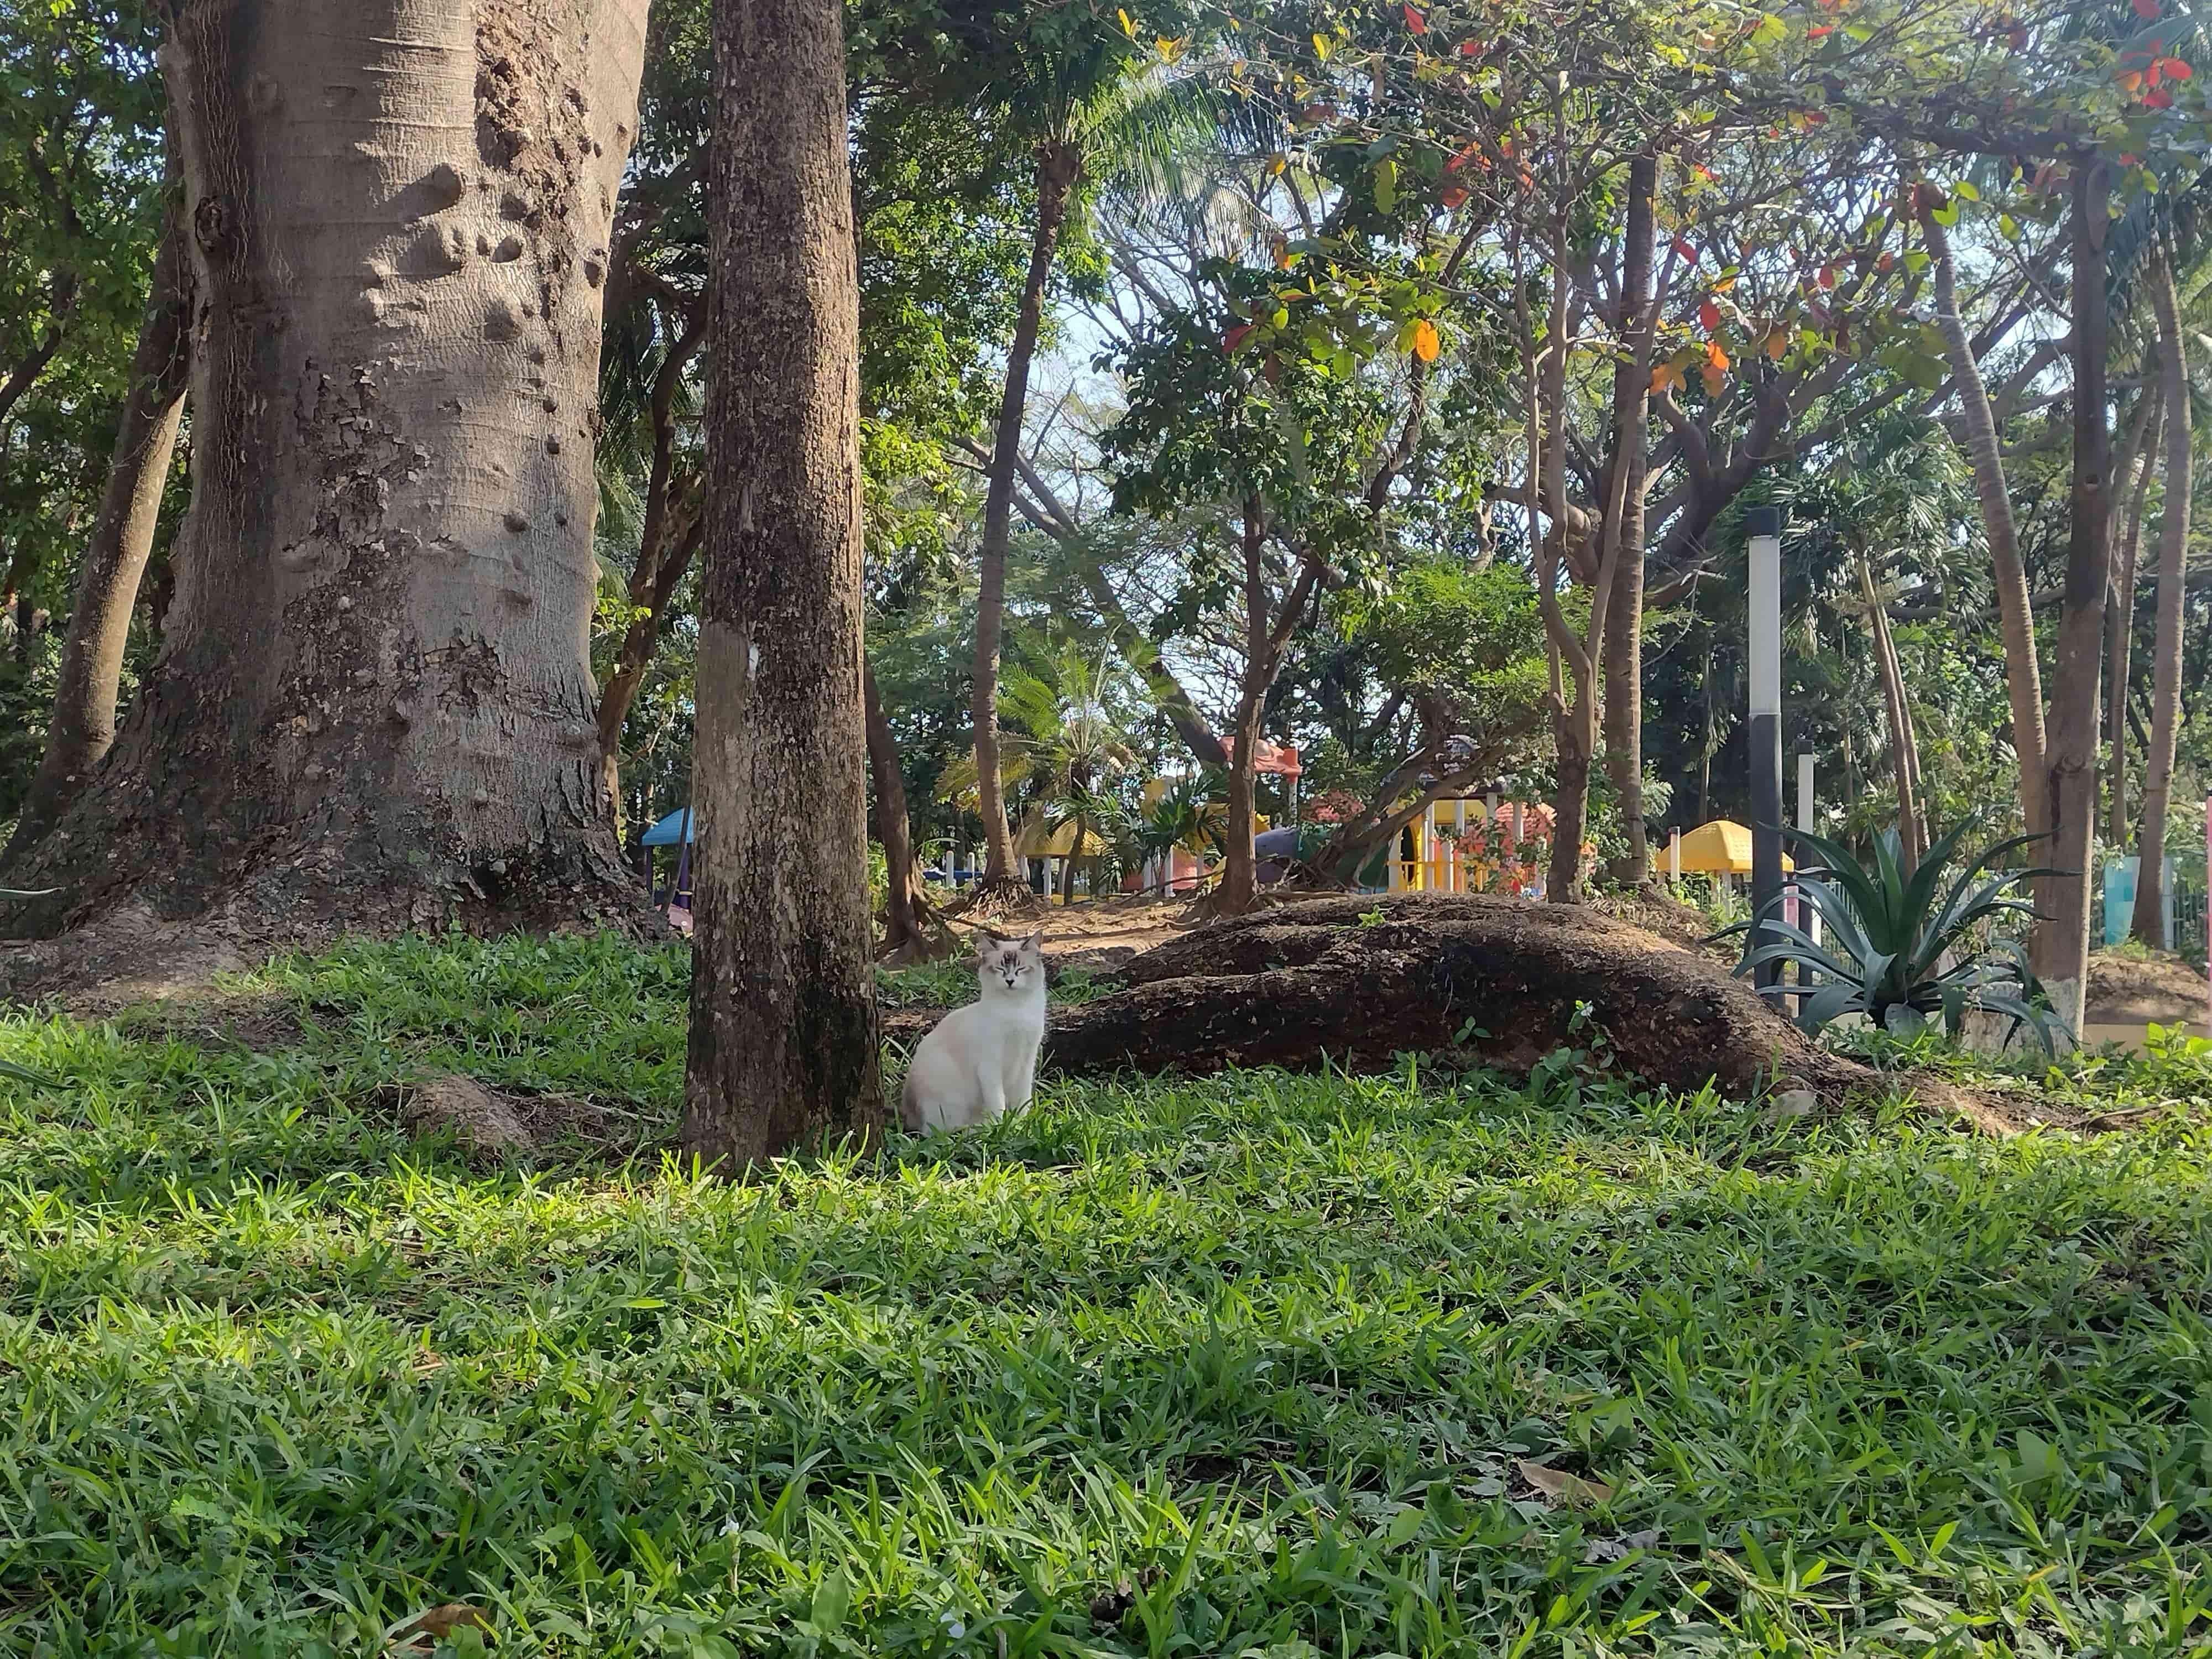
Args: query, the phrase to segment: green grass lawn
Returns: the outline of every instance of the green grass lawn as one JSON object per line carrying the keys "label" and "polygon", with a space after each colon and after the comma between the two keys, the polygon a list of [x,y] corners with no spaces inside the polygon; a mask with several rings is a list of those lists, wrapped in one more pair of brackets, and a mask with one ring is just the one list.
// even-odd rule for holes
{"label": "green grass lawn", "polygon": [[[984,1133],[792,1162],[750,1186],[694,1178],[660,1150],[680,1094],[684,958],[601,941],[363,948],[260,976],[301,1028],[273,1052],[139,1025],[0,1021],[0,1056],[69,1079],[57,1092],[0,1080],[0,1653],[277,1655],[375,1652],[398,1622],[439,1602],[481,1607],[500,1655],[963,1654],[2169,1654],[2212,1644],[2212,1062],[2191,1054],[2090,1066],[2067,1088],[2169,1109],[2137,1133],[1989,1140],[1895,1108],[1873,1120],[1771,1121],[1760,1104],[1649,1095],[1561,1062],[1531,1086],[1422,1074],[1051,1086],[1033,1111]],[[380,1087],[419,1071],[594,1100],[635,1130],[627,1163],[586,1151],[505,1170],[401,1133]]]}

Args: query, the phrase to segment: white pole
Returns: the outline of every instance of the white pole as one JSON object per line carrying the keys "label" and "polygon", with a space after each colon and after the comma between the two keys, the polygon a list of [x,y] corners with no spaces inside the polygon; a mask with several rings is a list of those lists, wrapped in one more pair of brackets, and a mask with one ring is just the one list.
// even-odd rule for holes
{"label": "white pole", "polygon": [[1677,826],[1671,830],[1668,848],[1668,873],[1670,884],[1678,887],[1680,880],[1680,862],[1681,830]]}
{"label": "white pole", "polygon": [[[1780,514],[1776,507],[1753,507],[1745,517],[1748,537],[1748,701],[1753,855],[1753,945],[1759,943],[1759,923],[1783,890],[1781,742]],[[1756,972],[1760,985],[1778,983],[1781,965],[1770,962]]]}

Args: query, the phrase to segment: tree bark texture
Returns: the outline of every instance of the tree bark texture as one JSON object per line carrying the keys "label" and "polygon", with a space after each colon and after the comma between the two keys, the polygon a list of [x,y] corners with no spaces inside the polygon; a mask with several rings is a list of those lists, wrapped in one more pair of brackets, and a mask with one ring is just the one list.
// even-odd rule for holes
{"label": "tree bark texture", "polygon": [[2106,386],[2108,329],[2105,248],[2110,179],[2103,163],[2091,161],[2077,168],[2071,205],[2072,281],[2073,453],[2068,557],[2055,655],[2048,755],[2051,866],[2065,873],[2045,879],[2040,910],[2051,919],[2037,925],[2036,967],[2061,1018],[2078,1034],[2084,1006],[2096,807],[2099,696],[2110,549],[2109,435]]}
{"label": "tree bark texture", "polygon": [[[2143,410],[2129,450],[2130,466],[2139,455],[2140,469],[2133,477],[2124,539],[2117,550],[2120,563],[2113,583],[2106,623],[2106,845],[2115,856],[2124,853],[2128,843],[2127,781],[2127,707],[2132,669],[2132,652],[2141,538],[2150,483],[2158,468],[2164,398],[2163,387],[2153,387],[2143,395]],[[2116,468],[2116,480],[2125,483],[2129,469]]]}
{"label": "tree bark texture", "polygon": [[1649,321],[1654,238],[1653,202],[1656,180],[1656,156],[1647,151],[1631,160],[1620,294],[1625,350],[1616,369],[1613,392],[1614,466],[1622,471],[1611,535],[1616,544],[1618,562],[1603,641],[1605,684],[1603,720],[1607,772],[1614,793],[1626,847],[1613,873],[1620,884],[1638,888],[1650,878],[1650,856],[1643,796],[1641,653],[1641,625],[1645,586],[1645,494],[1647,485],[1650,339]]}
{"label": "tree bark texture", "polygon": [[1068,203],[1080,169],[1080,152],[1071,145],[1049,142],[1038,147],[1036,166],[1036,214],[1031,253],[1006,372],[1002,403],[994,435],[979,554],[980,576],[971,698],[980,813],[986,837],[987,865],[978,896],[985,908],[1028,898],[1014,874],[1012,842],[1004,800],[997,728],[997,688],[1002,639],[1006,566],[1011,539],[1013,488],[1025,411],[1031,362],[1041,329],[1044,297]]}
{"label": "tree bark texture", "polygon": [[[2131,933],[2135,939],[2156,948],[2168,948],[2162,904],[2166,817],[2171,794],[2180,708],[2185,566],[2193,486],[2193,437],[2185,340],[2173,275],[2168,258],[2161,252],[2150,278],[2159,329],[2160,381],[2166,410],[2165,475],[2157,574],[2152,722],[2136,842],[2139,861]],[[2124,705],[2127,688],[2122,681],[2112,690],[2114,701]]]}
{"label": "tree bark texture", "polygon": [[1913,187],[1917,214],[1934,261],[1936,320],[1957,389],[1967,451],[1992,562],[2007,668],[2007,685],[2027,827],[2033,833],[2049,829],[2044,702],[2027,580],[2020,553],[1995,415],[1960,307],[1956,289],[1956,270],[1945,228],[1934,216],[1947,205],[1940,191],[1923,183]]}
{"label": "tree bark texture", "polygon": [[714,137],[709,170],[710,275],[717,324],[707,356],[708,536],[701,592],[696,772],[695,957],[683,1146],[731,1176],[782,1152],[884,1127],[867,888],[857,293],[841,9],[835,0],[714,0]]}
{"label": "tree bark texture", "polygon": [[44,837],[113,744],[121,671],[137,593],[153,544],[182,416],[190,362],[190,269],[179,210],[173,201],[152,273],[148,300],[102,499],[81,568],[61,659],[48,744],[0,863],[9,864]]}
{"label": "tree bark texture", "polygon": [[28,861],[27,886],[64,884],[64,900],[28,920],[47,932],[128,895],[164,914],[269,920],[269,933],[545,922],[635,904],[599,783],[587,635],[595,593],[593,439],[602,296],[614,202],[634,132],[647,0],[174,0],[162,60],[183,177],[194,282],[192,501],[178,536],[175,588],[159,659],[106,765]]}

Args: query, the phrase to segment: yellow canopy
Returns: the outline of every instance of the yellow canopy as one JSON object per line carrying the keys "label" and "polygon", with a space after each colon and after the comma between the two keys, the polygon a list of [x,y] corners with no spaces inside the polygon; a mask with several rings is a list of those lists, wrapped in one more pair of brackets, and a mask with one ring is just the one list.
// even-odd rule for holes
{"label": "yellow canopy", "polygon": [[[1726,873],[1748,875],[1753,872],[1753,834],[1747,826],[1728,820],[1714,820],[1681,835],[1680,848],[1680,869],[1685,872]],[[1784,855],[1784,870],[1794,871],[1794,862]]]}
{"label": "yellow canopy", "polygon": [[1079,851],[1077,845],[1079,826],[1073,818],[1064,821],[1056,830],[1049,828],[1041,815],[1033,814],[1025,819],[1014,842],[1015,855],[1024,858],[1095,858],[1105,855],[1111,845],[1095,830],[1085,830]]}

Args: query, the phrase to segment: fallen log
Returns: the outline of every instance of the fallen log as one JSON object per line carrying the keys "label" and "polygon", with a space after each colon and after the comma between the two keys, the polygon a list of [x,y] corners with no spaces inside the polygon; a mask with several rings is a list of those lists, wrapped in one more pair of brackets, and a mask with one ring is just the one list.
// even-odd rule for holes
{"label": "fallen log", "polygon": [[[1722,967],[1697,952],[1583,909],[1490,896],[1403,895],[1320,898],[1209,925],[1136,957],[1120,969],[1127,989],[1053,1012],[1044,1041],[1043,1066],[1073,1076],[1134,1072],[1203,1074],[1234,1066],[1310,1070],[1328,1062],[1354,1070],[1389,1067],[1401,1053],[1449,1053],[1458,1060],[1522,1076],[1562,1048],[1585,1051],[1591,1063],[1680,1091],[1714,1085],[1737,1098],[1769,1090],[1808,1090],[1826,1100],[1896,1088],[1898,1080],[1819,1047]],[[1926,1102],[1990,1118],[1979,1098],[1935,1079],[1913,1080]],[[910,1044],[939,1016],[933,1011],[906,1011],[885,1017],[885,1036]]]}

